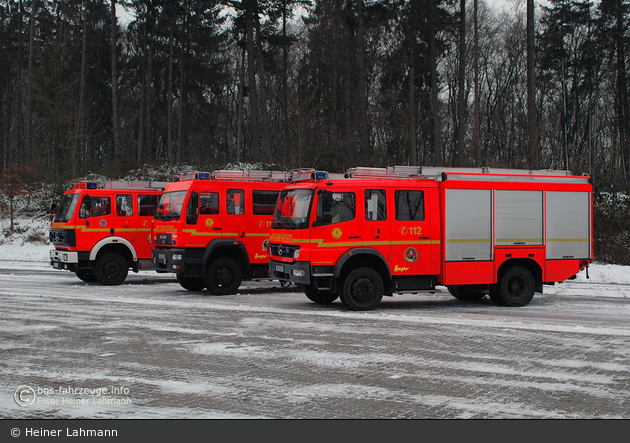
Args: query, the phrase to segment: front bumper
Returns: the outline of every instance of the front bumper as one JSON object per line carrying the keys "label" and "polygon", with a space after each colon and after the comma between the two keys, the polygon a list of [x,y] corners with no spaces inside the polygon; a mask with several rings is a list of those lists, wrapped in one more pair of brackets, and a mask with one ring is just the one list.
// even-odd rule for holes
{"label": "front bumper", "polygon": [[181,274],[185,273],[185,268],[184,264],[186,259],[186,250],[177,248],[172,249],[152,248],[152,269],[161,272],[169,272]]}
{"label": "front bumper", "polygon": [[308,262],[302,262],[298,261],[291,263],[280,262],[272,260],[268,262],[269,268],[269,274],[270,278],[282,281],[288,281],[296,284],[297,285],[309,285],[311,281],[310,270],[310,266]]}
{"label": "front bumper", "polygon": [[49,252],[50,263],[54,269],[64,269],[74,271],[78,269],[79,257],[78,252],[74,251],[66,251],[54,249],[50,249]]}

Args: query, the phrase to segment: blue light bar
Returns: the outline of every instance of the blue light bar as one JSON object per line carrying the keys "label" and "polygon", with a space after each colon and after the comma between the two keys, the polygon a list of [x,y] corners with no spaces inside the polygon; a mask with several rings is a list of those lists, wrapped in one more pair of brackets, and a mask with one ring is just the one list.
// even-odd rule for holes
{"label": "blue light bar", "polygon": [[87,182],[86,184],[86,188],[89,189],[97,189],[97,183],[95,182]]}
{"label": "blue light bar", "polygon": [[317,171],[315,174],[315,179],[318,180],[322,180],[327,178],[327,172],[323,171]]}
{"label": "blue light bar", "polygon": [[198,179],[203,180],[208,180],[210,178],[210,174],[206,172],[200,173],[202,172],[198,173]]}

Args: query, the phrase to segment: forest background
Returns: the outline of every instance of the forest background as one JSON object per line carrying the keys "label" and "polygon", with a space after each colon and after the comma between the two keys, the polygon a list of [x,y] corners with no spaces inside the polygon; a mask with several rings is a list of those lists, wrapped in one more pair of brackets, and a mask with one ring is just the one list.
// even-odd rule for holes
{"label": "forest background", "polygon": [[630,265],[630,104],[628,78],[630,59],[630,0],[549,0],[541,4],[532,0],[508,0],[503,8],[476,0],[4,0],[0,2],[0,136],[2,211],[39,214],[78,177],[94,174],[115,178],[146,179],[147,171],[172,171],[185,164],[208,171],[246,163],[262,169],[286,170],[306,166],[340,173],[351,167],[405,165],[561,169],[592,176],[594,189],[595,260]]}

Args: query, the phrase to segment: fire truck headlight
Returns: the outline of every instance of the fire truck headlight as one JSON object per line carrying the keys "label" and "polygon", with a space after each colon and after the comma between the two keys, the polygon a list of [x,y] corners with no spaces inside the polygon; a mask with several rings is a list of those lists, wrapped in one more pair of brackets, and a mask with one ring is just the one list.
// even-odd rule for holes
{"label": "fire truck headlight", "polygon": [[172,256],[172,260],[177,261],[181,261],[183,257],[182,254],[173,254]]}
{"label": "fire truck headlight", "polygon": [[300,252],[299,248],[298,250],[297,248],[294,253],[294,254],[293,258],[295,259],[299,258]]}
{"label": "fire truck headlight", "polygon": [[297,277],[304,277],[305,273],[305,271],[304,270],[294,269],[293,271],[292,269],[292,274]]}
{"label": "fire truck headlight", "polygon": [[63,256],[62,260],[64,261],[68,261],[68,256],[67,254],[63,254]]}

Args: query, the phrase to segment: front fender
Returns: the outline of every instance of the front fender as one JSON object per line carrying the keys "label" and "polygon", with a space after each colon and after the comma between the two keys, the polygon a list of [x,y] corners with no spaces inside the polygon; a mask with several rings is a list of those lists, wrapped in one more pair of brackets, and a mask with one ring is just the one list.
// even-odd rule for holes
{"label": "front fender", "polygon": [[391,271],[389,265],[386,260],[380,252],[374,249],[370,248],[354,248],[345,252],[339,259],[333,268],[333,274],[335,278],[339,277],[341,273],[341,270],[346,262],[353,257],[359,255],[369,255],[375,257],[379,259],[385,267],[391,276]]}
{"label": "front fender", "polygon": [[106,245],[111,244],[122,244],[126,246],[130,251],[134,262],[138,261],[136,249],[127,239],[121,237],[115,236],[111,236],[103,239],[96,243],[90,252],[89,259],[91,261],[95,260],[101,248]]}

